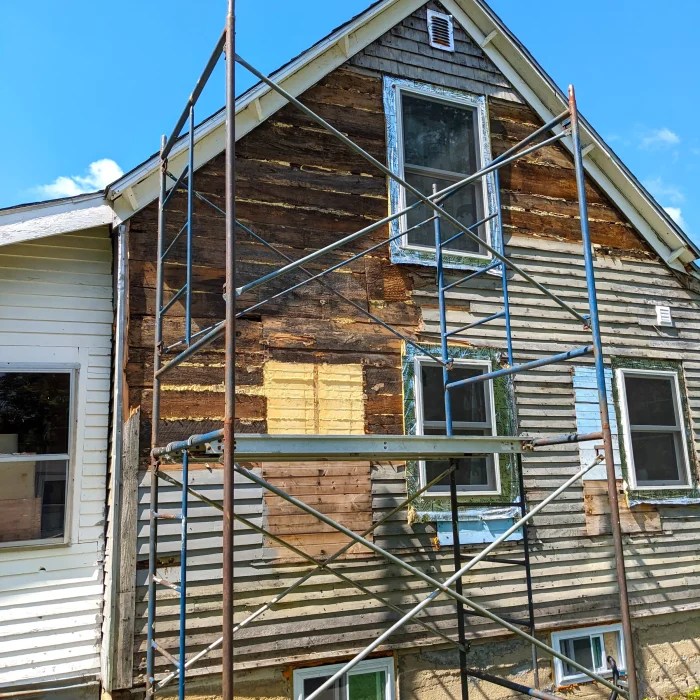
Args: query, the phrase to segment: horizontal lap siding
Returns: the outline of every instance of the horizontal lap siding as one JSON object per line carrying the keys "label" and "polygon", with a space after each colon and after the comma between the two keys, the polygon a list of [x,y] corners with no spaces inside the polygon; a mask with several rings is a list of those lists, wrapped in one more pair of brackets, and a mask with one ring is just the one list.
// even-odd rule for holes
{"label": "horizontal lap siding", "polygon": [[[237,217],[295,260],[387,215],[386,179],[293,108],[285,107],[237,144]],[[238,325],[237,431],[265,432],[268,426],[263,374],[266,361],[363,365],[366,433],[403,433],[401,343],[314,282],[281,299],[270,300]],[[384,73],[489,95],[493,155],[505,151],[541,124],[477,47],[457,27],[455,55],[428,48],[424,8],[349,61],[355,69],[337,69],[304,94],[301,99],[382,161],[386,154],[381,78]],[[697,300],[680,286],[598,188],[587,184],[597,261],[600,313],[607,353],[685,358],[689,390],[700,390],[700,362],[696,356]],[[552,146],[501,173],[504,224],[512,255],[561,297],[585,312],[586,298],[572,162],[565,150]],[[538,627],[542,630],[619,618],[612,546],[609,536],[587,537],[581,484],[576,484],[533,520],[531,555]],[[238,634],[237,663],[240,667],[337,657],[366,645],[398,615],[324,571]],[[326,279],[355,302],[421,343],[437,342],[438,318],[434,269],[392,265],[383,247]],[[691,553],[698,534],[693,509],[664,508],[664,532],[625,538],[634,614],[646,616],[681,604],[682,581],[693,583],[698,572]],[[149,421],[156,212],[152,206],[132,220],[130,357],[129,376],[131,406],[141,405]],[[167,379],[162,441],[184,437],[192,427],[218,427],[222,403],[223,353],[217,344]],[[191,512],[190,654],[219,637],[221,608],[220,517],[196,505]],[[590,341],[578,322],[516,276],[511,281],[513,327],[517,362],[537,359]],[[523,374],[515,381],[520,432],[527,434],[554,434],[576,431],[575,395],[570,368],[562,365]],[[308,567],[274,561],[256,534],[240,529],[236,592],[236,620],[241,620],[297,579]],[[223,235],[222,220],[199,203],[195,203],[195,320],[198,328],[222,317]],[[409,522],[405,510],[374,530],[374,541],[438,579],[451,573],[451,551],[434,549],[435,525]],[[465,594],[504,615],[523,619],[526,609],[523,569],[483,562],[465,578]],[[337,569],[405,610],[431,590],[423,581],[370,554],[340,562]],[[581,467],[577,445],[540,450],[524,457],[527,497],[533,506]],[[448,295],[448,323],[454,329],[501,309],[498,282],[484,278]],[[139,570],[135,648],[135,681],[142,684],[145,667],[145,637],[148,476],[144,474],[140,491]],[[407,496],[403,464],[373,464],[370,476],[372,516],[375,523]],[[238,246],[240,279],[245,282],[279,267],[285,261],[241,232]],[[170,590],[159,593],[158,635],[171,652],[177,648],[177,599]],[[199,171],[195,186],[220,205],[223,200],[223,158],[217,158]],[[388,236],[386,226],[357,244],[307,264],[313,274]],[[661,336],[653,329],[654,303],[669,303],[682,331],[677,338]],[[240,494],[242,514],[266,525],[264,495],[251,487]],[[430,623],[455,636],[454,605],[441,597],[431,609]],[[163,530],[164,576],[179,577],[177,535]],[[305,276],[299,272],[248,293],[239,303],[253,305]],[[503,324],[496,320],[469,337],[475,345],[503,348]],[[392,638],[392,646],[425,645],[439,640],[413,624]],[[194,471],[193,481],[219,499],[220,470]],[[474,636],[502,634],[492,622],[470,616],[469,631]],[[192,672],[203,675],[220,671],[219,649]],[[165,334],[174,339],[181,325],[182,308],[175,304]],[[173,292],[182,281],[182,268],[174,265],[165,276]],[[683,605],[700,605],[694,593],[686,594]],[[175,234],[182,222],[173,216],[169,231]],[[522,549],[511,545],[502,552],[517,556]],[[690,400],[695,420],[700,400]],[[671,546],[679,558],[665,556]]]}
{"label": "horizontal lap siding", "polygon": [[72,465],[74,481],[70,545],[32,549],[1,549],[0,559],[0,688],[40,681],[94,679],[99,673],[99,652],[102,597],[105,502],[110,386],[112,311],[111,243],[107,229],[60,236],[0,249],[0,361],[63,362],[68,357],[81,365],[78,380],[76,453]]}

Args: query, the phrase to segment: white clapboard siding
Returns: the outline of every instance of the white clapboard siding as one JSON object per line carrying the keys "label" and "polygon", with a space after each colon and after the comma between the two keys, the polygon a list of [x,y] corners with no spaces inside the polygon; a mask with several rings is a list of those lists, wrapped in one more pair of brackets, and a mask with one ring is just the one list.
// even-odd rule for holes
{"label": "white clapboard siding", "polygon": [[105,503],[111,366],[112,294],[111,242],[107,228],[62,235],[32,243],[3,247],[0,254],[0,363],[62,363],[78,365],[75,452],[71,463],[72,475],[68,521],[69,543],[58,547],[0,547],[0,690],[39,682],[78,683],[94,680],[99,674],[100,623],[102,612]]}

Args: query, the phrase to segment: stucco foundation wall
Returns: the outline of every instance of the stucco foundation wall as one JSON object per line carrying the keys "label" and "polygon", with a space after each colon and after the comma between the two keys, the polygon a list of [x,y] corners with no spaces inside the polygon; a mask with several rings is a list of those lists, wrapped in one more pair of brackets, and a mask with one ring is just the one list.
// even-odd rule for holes
{"label": "stucco foundation wall", "polygon": [[[634,619],[635,643],[640,680],[640,699],[672,698],[685,695],[700,686],[700,614],[690,615],[681,613]],[[431,647],[412,652],[399,653],[397,659],[397,672],[398,700],[445,700],[460,697],[457,650]],[[472,645],[468,658],[469,664],[493,674],[527,685],[533,686],[533,677],[530,660],[530,646],[525,642],[510,640]],[[470,698],[493,700],[522,696],[499,686],[472,679],[470,683]],[[597,700],[609,697],[608,691],[591,683],[568,687],[565,696],[571,700]],[[540,688],[553,690],[553,669],[550,661],[540,655],[539,664]],[[552,644],[549,634],[539,636],[546,644]]]}

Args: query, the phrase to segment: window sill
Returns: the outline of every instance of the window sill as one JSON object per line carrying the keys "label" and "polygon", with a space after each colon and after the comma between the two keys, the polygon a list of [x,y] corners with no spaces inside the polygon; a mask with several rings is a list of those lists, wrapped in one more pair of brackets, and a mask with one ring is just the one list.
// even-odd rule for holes
{"label": "window sill", "polygon": [[[426,249],[403,246],[394,240],[390,244],[390,259],[393,264],[409,264],[436,267],[436,257],[434,249]],[[443,255],[443,267],[447,269],[477,271],[490,264],[494,259],[489,255],[467,254],[458,254],[446,252]]]}
{"label": "window sill", "polygon": [[68,540],[55,541],[57,540],[33,540],[29,541],[0,543],[0,556],[3,551],[10,551],[15,552],[20,549],[25,550],[56,548],[67,547],[72,543]]}

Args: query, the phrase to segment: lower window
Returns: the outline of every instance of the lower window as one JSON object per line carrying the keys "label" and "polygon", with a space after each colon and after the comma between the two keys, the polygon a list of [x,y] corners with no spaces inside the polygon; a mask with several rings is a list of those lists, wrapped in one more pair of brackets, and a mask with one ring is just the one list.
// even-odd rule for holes
{"label": "lower window", "polygon": [[[393,667],[393,659],[373,659],[361,662],[356,666],[337,680],[319,696],[319,700],[394,700]],[[298,669],[294,671],[294,700],[304,700],[320,687],[338,671],[342,668],[344,664],[337,664],[310,668]]]}
{"label": "lower window", "polygon": [[[620,625],[610,625],[552,633],[552,644],[555,649],[584,667],[602,676],[608,676],[612,674],[612,665],[608,663],[608,657],[612,657],[622,673],[624,668],[624,655],[622,637],[622,630]],[[590,680],[587,676],[568,663],[554,658],[556,685],[564,685],[583,682]]]}
{"label": "lower window", "polygon": [[[488,436],[496,434],[496,428],[492,382],[481,381],[454,388],[450,392],[453,432],[455,436]],[[415,364],[416,410],[416,433],[420,435],[446,435],[446,424],[442,368],[428,358],[418,357]],[[458,495],[481,495],[496,494],[500,492],[499,474],[496,468],[496,458],[494,454],[474,455],[458,459],[457,478]],[[490,371],[490,362],[460,358],[454,360],[454,365],[450,372],[450,381],[458,381],[475,377]],[[448,468],[450,460],[433,460],[420,463],[421,481],[423,485],[433,480]],[[427,496],[444,496],[449,494],[450,477],[446,476],[428,490]]]}
{"label": "lower window", "polygon": [[0,372],[0,543],[18,543],[36,541],[64,541],[66,528],[67,488],[68,483],[71,436],[71,412],[73,385],[73,374],[70,370],[50,371],[43,369]]}

